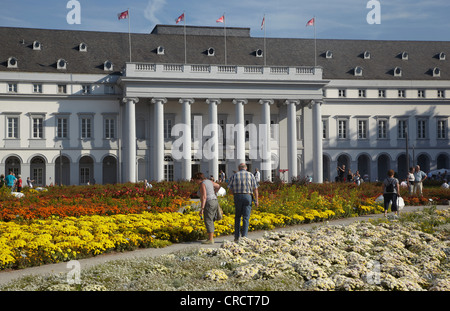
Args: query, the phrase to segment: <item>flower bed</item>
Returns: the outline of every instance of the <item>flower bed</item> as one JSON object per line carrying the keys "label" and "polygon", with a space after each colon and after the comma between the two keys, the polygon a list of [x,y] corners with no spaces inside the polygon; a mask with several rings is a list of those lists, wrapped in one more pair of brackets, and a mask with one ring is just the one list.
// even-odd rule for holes
{"label": "flower bed", "polygon": [[[106,185],[108,186],[51,187],[46,191],[24,190],[25,196],[19,199],[11,196],[4,187],[0,192],[0,269],[25,267],[86,257],[113,251],[131,250],[140,247],[160,247],[174,242],[198,240],[204,238],[205,232],[204,224],[199,215],[188,207],[191,197],[197,190],[197,186],[192,183],[175,183],[163,182],[154,184],[152,189],[147,189],[141,184]],[[349,184],[329,184],[304,186],[263,183],[260,188],[260,206],[252,211],[249,230],[266,230],[289,225],[382,212],[382,207],[374,201],[379,194],[380,186],[368,184],[359,187]],[[231,194],[219,199],[225,214],[223,220],[216,223],[216,236],[234,233],[234,203]],[[187,207],[184,214],[175,212],[183,206]]]}
{"label": "flower bed", "polygon": [[[254,240],[242,238],[238,243],[226,242],[219,248],[200,248],[161,256],[113,261],[82,270],[79,284],[68,284],[66,275],[57,274],[41,276],[27,276],[3,287],[0,290],[33,290],[40,291],[63,290],[157,291],[292,291],[306,290],[323,291],[446,291],[450,291],[449,231],[440,227],[450,222],[450,211],[429,209],[419,213],[412,213],[397,221],[356,222],[347,226],[318,226],[309,231],[298,230],[294,231],[267,232],[263,238]],[[430,234],[421,230],[423,222],[434,224],[434,229]]]}

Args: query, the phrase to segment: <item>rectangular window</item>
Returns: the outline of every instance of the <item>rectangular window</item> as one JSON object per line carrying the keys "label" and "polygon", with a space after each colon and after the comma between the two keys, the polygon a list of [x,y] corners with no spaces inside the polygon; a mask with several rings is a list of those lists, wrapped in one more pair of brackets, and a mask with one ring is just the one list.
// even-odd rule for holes
{"label": "rectangular window", "polygon": [[438,98],[445,98],[445,95],[444,90],[438,90],[437,93]]}
{"label": "rectangular window", "polygon": [[399,120],[398,123],[398,138],[401,139],[406,139],[407,123],[407,121],[405,120]]}
{"label": "rectangular window", "polygon": [[445,120],[438,120],[437,123],[437,138],[440,139],[446,139],[447,137],[447,121]]}
{"label": "rectangular window", "polygon": [[338,138],[341,139],[347,139],[347,120],[339,120],[338,123]]}
{"label": "rectangular window", "polygon": [[323,139],[327,139],[328,137],[327,132],[328,134],[328,121],[326,120],[322,120],[322,135],[323,133],[322,137]]}
{"label": "rectangular window", "polygon": [[367,139],[367,120],[358,120],[358,139]]}
{"label": "rectangular window", "polygon": [[33,130],[32,137],[35,138],[43,138],[43,125],[44,119],[39,117],[38,119],[37,117],[32,119],[32,126]]}
{"label": "rectangular window", "polygon": [[89,139],[93,136],[91,136],[92,132],[92,127],[91,122],[92,122],[91,118],[82,118],[81,121],[81,138],[84,139]]}
{"label": "rectangular window", "polygon": [[89,182],[90,178],[90,168],[88,167],[81,167],[80,170],[80,183],[83,184],[87,184]]}
{"label": "rectangular window", "polygon": [[417,123],[417,138],[420,139],[425,139],[427,137],[426,128],[426,120],[418,120]]}
{"label": "rectangular window", "polygon": [[425,98],[425,90],[418,90],[418,97],[421,98]]}
{"label": "rectangular window", "polygon": [[406,91],[404,90],[398,90],[398,97],[401,98],[405,98],[406,96]]}
{"label": "rectangular window", "polygon": [[358,96],[361,97],[365,98],[366,96],[366,90],[364,89],[359,89],[358,92]]}
{"label": "rectangular window", "polygon": [[12,93],[16,93],[18,92],[18,88],[16,83],[9,83],[8,86],[8,92]]}
{"label": "rectangular window", "polygon": [[33,184],[38,185],[45,185],[43,178],[43,168],[33,168],[33,175],[32,180],[33,178],[34,182]]}
{"label": "rectangular window", "polygon": [[381,98],[385,98],[386,96],[386,90],[384,90],[380,89],[379,91],[378,89],[378,96]]}
{"label": "rectangular window", "polygon": [[387,120],[378,120],[378,139],[386,139],[387,137]]}
{"label": "rectangular window", "polygon": [[66,118],[58,118],[57,121],[57,138],[67,138],[68,130],[68,119]]}
{"label": "rectangular window", "polygon": [[172,119],[165,119],[164,122],[164,139],[170,139],[172,138],[171,134],[172,126]]}
{"label": "rectangular window", "polygon": [[143,119],[137,119],[136,122],[136,138],[142,140],[144,140],[146,137],[146,129],[145,120]]}
{"label": "rectangular window", "polygon": [[36,93],[42,93],[42,84],[33,84],[33,92]]}
{"label": "rectangular window", "polygon": [[19,131],[18,133],[19,125],[19,118],[17,117],[8,117],[7,122],[8,123],[7,136],[9,138],[19,138]]}
{"label": "rectangular window", "polygon": [[61,94],[66,94],[67,92],[67,85],[63,84],[59,84],[61,85],[58,85],[58,93]]}
{"label": "rectangular window", "polygon": [[338,92],[338,96],[341,97],[346,97],[346,90],[344,89],[339,89]]}
{"label": "rectangular window", "polygon": [[[226,123],[225,119],[221,118],[220,120],[219,118],[219,125],[221,129],[221,130],[219,133],[219,142],[222,142],[222,145],[225,146],[226,144]],[[273,137],[273,131],[271,131],[272,139]],[[271,125],[272,123],[274,121],[271,121]]]}
{"label": "rectangular window", "polygon": [[91,94],[91,85],[82,85],[82,94]]}
{"label": "rectangular window", "polygon": [[105,138],[108,139],[114,139],[115,137],[115,119],[113,118],[106,118],[105,121]]}
{"label": "rectangular window", "polygon": [[165,164],[164,167],[164,172],[165,180],[168,181],[173,181],[173,164]]}

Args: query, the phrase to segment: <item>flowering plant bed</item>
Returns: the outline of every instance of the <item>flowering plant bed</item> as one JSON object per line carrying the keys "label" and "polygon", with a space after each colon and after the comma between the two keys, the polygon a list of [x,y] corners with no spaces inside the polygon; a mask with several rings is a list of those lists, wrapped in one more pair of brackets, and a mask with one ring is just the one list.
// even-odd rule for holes
{"label": "flowering plant bed", "polygon": [[[78,284],[68,284],[66,275],[28,276],[3,286],[0,290],[73,291],[79,290],[142,291],[259,291],[263,290],[276,291],[424,291],[450,291],[448,228],[441,228],[450,222],[449,210],[441,211],[430,208],[420,212],[412,213],[397,221],[381,220],[370,222],[356,222],[347,226],[320,225],[308,231],[299,230],[291,231],[266,232],[263,238],[253,240],[242,238],[238,243],[226,242],[219,248],[200,248],[161,256],[113,261],[82,270]],[[433,231],[425,232],[423,223],[433,224]]]}
{"label": "flowering plant bed", "polygon": [[[143,184],[131,184],[58,187],[51,187],[44,191],[29,189],[24,190],[24,198],[12,197],[5,187],[0,192],[0,269],[25,267],[93,256],[107,252],[131,250],[141,247],[161,247],[172,243],[202,239],[206,232],[203,222],[194,208],[190,208],[191,198],[198,190],[198,186],[188,182],[164,182],[153,184],[153,188],[147,190]],[[312,184],[307,186],[263,183],[260,188],[260,206],[252,211],[249,230],[266,230],[296,224],[382,212],[383,208],[375,200],[381,190],[378,185],[367,184],[359,187],[349,184]],[[234,230],[234,205],[232,195],[227,194],[219,199],[225,214],[223,220],[216,222],[215,236],[232,234]],[[177,213],[182,206],[185,213]]]}

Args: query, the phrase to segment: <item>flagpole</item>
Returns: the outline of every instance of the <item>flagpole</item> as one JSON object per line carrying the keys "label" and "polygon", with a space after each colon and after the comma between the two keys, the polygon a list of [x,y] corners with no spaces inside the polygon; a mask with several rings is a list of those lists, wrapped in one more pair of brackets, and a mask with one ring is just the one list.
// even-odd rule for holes
{"label": "flagpole", "polygon": [[263,19],[264,23],[264,26],[263,24],[264,30],[264,48],[263,52],[264,56],[264,66],[266,66],[266,53],[267,55],[266,48],[266,28],[265,13],[264,15]]}
{"label": "flagpole", "polygon": [[130,63],[132,62],[131,51],[131,40],[130,23],[131,16],[130,13],[130,9],[126,9],[128,10],[128,22],[129,38],[129,51]]}
{"label": "flagpole", "polygon": [[317,67],[317,53],[316,36],[316,18],[314,15],[314,44],[315,48],[314,50],[315,56],[314,54],[315,67]]}
{"label": "flagpole", "polygon": [[185,64],[187,64],[187,53],[186,36],[186,20],[185,11],[183,11],[183,13],[184,19],[183,17],[184,23],[184,42],[185,58]]}
{"label": "flagpole", "polygon": [[226,29],[225,12],[223,15],[224,19],[223,17],[224,25],[224,35],[225,41],[224,45],[225,49],[225,65],[227,65],[227,49],[226,44],[227,40],[226,39]]}

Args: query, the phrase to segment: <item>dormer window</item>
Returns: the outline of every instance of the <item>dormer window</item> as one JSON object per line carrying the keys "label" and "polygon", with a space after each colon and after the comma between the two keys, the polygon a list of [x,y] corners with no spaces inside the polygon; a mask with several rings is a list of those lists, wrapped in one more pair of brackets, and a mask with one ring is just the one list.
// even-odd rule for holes
{"label": "dormer window", "polygon": [[58,59],[57,64],[57,69],[62,70],[68,69],[66,68],[67,64],[66,60],[62,59]]}
{"label": "dormer window", "polygon": [[16,58],[14,57],[10,57],[9,59],[8,57],[7,66],[9,68],[18,68],[18,63]]}
{"label": "dormer window", "polygon": [[408,60],[409,56],[410,55],[406,52],[403,52],[401,55],[402,60]]}
{"label": "dormer window", "polygon": [[79,51],[82,52],[87,52],[87,45],[84,43],[80,43],[79,46]]}
{"label": "dormer window", "polygon": [[364,59],[370,59],[371,57],[371,53],[369,51],[365,51],[363,55]]}
{"label": "dormer window", "polygon": [[262,57],[263,55],[263,51],[260,49],[258,49],[255,51],[256,57]]}
{"label": "dormer window", "polygon": [[40,42],[38,41],[34,41],[33,44],[33,50],[41,50],[41,46],[42,46]]}
{"label": "dormer window", "polygon": [[108,60],[104,62],[104,70],[107,71],[112,71],[113,69],[113,63],[110,61]]}
{"label": "dormer window", "polygon": [[439,60],[446,60],[446,54],[444,52],[440,52],[442,53],[439,53]]}
{"label": "dormer window", "polygon": [[397,77],[401,77],[402,75],[402,69],[400,67],[396,67],[394,70],[394,76]]}
{"label": "dormer window", "polygon": [[212,48],[208,48],[207,53],[208,56],[214,56],[215,55],[215,51],[214,48],[210,47]]}
{"label": "dormer window", "polygon": [[328,50],[327,52],[326,50],[325,57],[328,59],[332,59],[333,58],[333,54],[332,51]]}
{"label": "dormer window", "polygon": [[354,75],[357,76],[362,76],[363,71],[362,68],[363,67],[358,66],[356,67],[355,67],[354,71]]}
{"label": "dormer window", "polygon": [[160,55],[164,55],[165,53],[165,48],[162,46],[158,46],[157,50],[157,54]]}
{"label": "dormer window", "polygon": [[440,77],[440,74],[441,72],[439,68],[435,67],[434,69],[433,67],[432,74],[433,72],[433,77]]}

